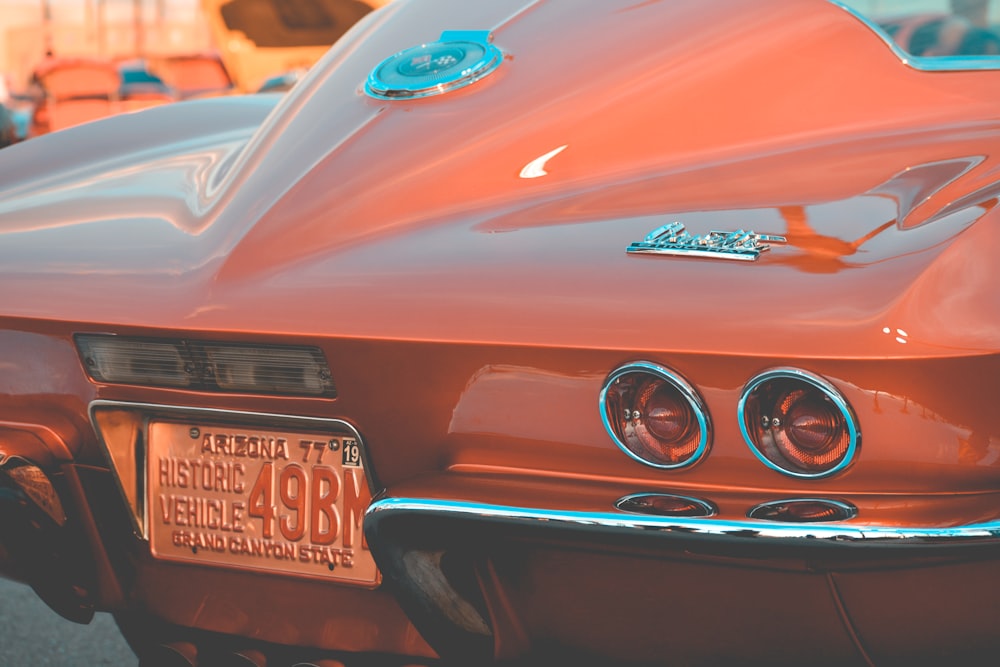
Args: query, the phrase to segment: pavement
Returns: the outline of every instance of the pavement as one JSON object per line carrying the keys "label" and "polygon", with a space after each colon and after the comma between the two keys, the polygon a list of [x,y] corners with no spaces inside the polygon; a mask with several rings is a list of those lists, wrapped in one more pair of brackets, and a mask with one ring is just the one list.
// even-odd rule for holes
{"label": "pavement", "polygon": [[19,667],[29,665],[35,667],[137,667],[138,661],[122,637],[112,617],[105,613],[98,613],[89,625],[80,625],[63,619],[41,602],[30,588],[22,584],[0,578],[0,667]]}

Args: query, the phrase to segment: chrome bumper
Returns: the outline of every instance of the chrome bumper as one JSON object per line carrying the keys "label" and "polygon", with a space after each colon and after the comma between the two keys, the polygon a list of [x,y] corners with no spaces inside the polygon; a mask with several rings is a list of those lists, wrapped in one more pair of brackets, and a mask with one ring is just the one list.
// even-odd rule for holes
{"label": "chrome bumper", "polygon": [[633,534],[696,537],[717,537],[746,542],[759,541],[766,542],[787,540],[834,543],[853,543],[888,546],[895,545],[920,545],[1000,543],[1000,520],[950,527],[926,527],[869,525],[856,521],[837,523],[788,523],[754,520],[732,520],[707,517],[690,518],[637,515],[622,513],[589,513],[514,507],[497,505],[403,498],[386,498],[372,504],[366,515],[377,520],[378,515],[385,512],[430,514],[445,517],[478,518],[525,526],[534,525],[568,528],[592,528]]}

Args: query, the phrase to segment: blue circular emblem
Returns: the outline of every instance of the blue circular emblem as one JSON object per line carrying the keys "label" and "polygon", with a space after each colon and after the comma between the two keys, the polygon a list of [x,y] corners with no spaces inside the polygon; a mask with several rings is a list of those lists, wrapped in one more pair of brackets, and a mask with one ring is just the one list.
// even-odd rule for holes
{"label": "blue circular emblem", "polygon": [[467,86],[492,73],[502,61],[503,56],[499,49],[490,43],[490,33],[483,32],[443,32],[439,41],[406,49],[382,61],[369,75],[365,88],[366,94],[379,99],[410,99],[441,94]]}

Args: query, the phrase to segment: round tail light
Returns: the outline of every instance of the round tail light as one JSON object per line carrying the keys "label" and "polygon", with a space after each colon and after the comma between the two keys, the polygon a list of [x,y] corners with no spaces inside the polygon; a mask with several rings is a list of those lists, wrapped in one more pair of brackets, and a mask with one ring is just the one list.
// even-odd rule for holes
{"label": "round tail light", "polygon": [[707,452],[710,441],[710,422],[702,400],[691,386],[676,374],[654,364],[639,362],[624,366],[611,374],[603,387],[600,399],[602,419],[608,432],[617,445],[632,458],[648,465],[666,469],[683,467],[695,463]]}
{"label": "round tail light", "polygon": [[855,416],[848,403],[834,387],[823,379],[797,369],[776,369],[757,376],[745,387],[739,405],[739,420],[743,435],[755,455],[770,468],[795,477],[813,478],[826,477],[846,468],[856,456],[860,442],[860,434]]}

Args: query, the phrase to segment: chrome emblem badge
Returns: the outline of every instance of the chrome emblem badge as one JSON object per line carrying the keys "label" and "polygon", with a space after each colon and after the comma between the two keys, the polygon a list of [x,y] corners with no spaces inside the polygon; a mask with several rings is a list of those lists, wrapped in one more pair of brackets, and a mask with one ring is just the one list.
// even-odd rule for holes
{"label": "chrome emblem badge", "polygon": [[492,34],[488,31],[444,31],[438,41],[413,47],[400,52],[381,62],[368,77],[364,91],[371,97],[388,100],[409,99],[438,95],[467,86],[491,74],[502,63],[503,53],[492,44]]}
{"label": "chrome emblem badge", "polygon": [[674,222],[653,230],[641,241],[632,243],[626,250],[631,254],[654,254],[753,261],[763,252],[770,248],[769,243],[786,243],[786,238],[782,236],[761,234],[750,231],[739,230],[734,232],[712,231],[704,235],[692,236],[681,222]]}

